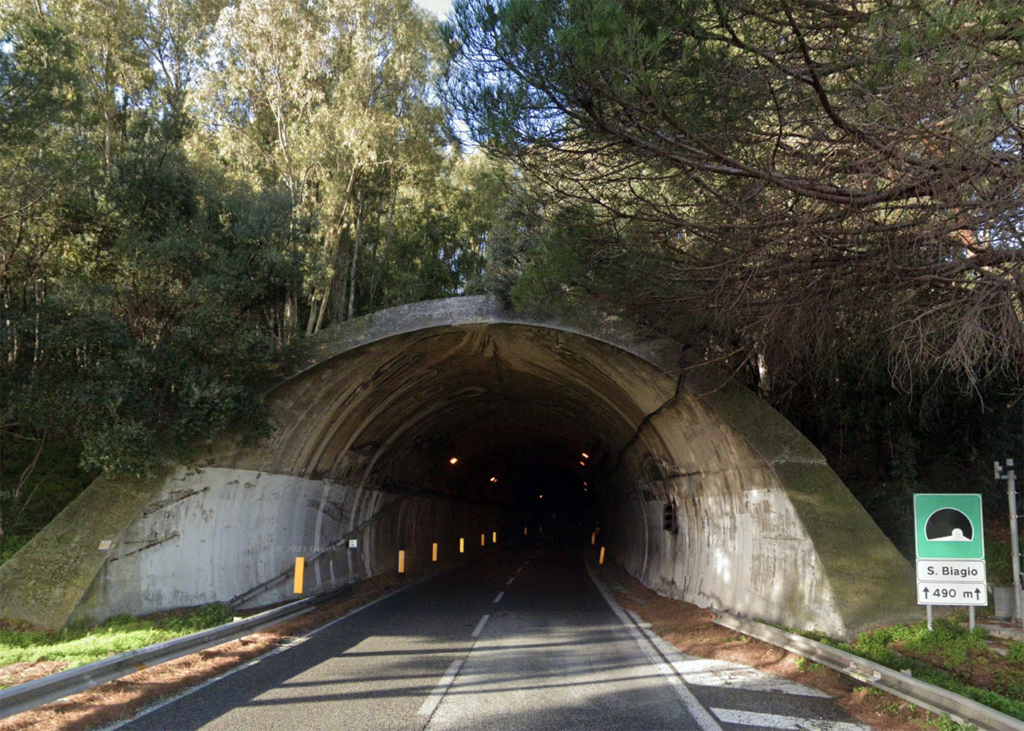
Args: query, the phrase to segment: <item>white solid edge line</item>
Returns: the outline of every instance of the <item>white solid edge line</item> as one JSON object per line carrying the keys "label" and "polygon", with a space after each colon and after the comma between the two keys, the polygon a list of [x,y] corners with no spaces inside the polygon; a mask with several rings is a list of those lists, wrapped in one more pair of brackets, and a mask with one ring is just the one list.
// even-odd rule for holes
{"label": "white solid edge line", "polygon": [[670,665],[664,662],[656,653],[655,647],[645,637],[599,580],[590,565],[586,564],[587,571],[596,587],[617,617],[652,664],[665,678],[694,720],[702,731],[722,731],[721,727],[714,717],[696,698],[689,690]]}
{"label": "white solid edge line", "polygon": [[493,601],[494,605],[495,604],[499,603],[503,597],[505,593],[504,591],[500,591]]}
{"label": "white solid edge line", "polygon": [[240,665],[170,697],[161,700],[145,708],[131,717],[96,729],[96,731],[115,731],[126,725],[146,716],[172,703],[184,698],[206,687],[303,643],[317,633],[353,616],[378,603],[403,592],[430,578],[429,576],[376,599],[369,603],[355,609],[350,612],[281,645],[274,649]]}
{"label": "white solid edge line", "polygon": [[724,723],[777,729],[789,731],[870,731],[870,727],[862,724],[821,719],[811,719],[730,709],[712,708],[711,711]]}
{"label": "white solid edge line", "polygon": [[477,624],[471,634],[472,637],[476,638],[480,637],[481,634],[490,617],[490,614],[485,614]]}
{"label": "white solid edge line", "polygon": [[434,713],[448,689],[454,681],[463,663],[463,659],[458,659],[453,661],[434,689],[419,709],[418,715],[430,717]]}

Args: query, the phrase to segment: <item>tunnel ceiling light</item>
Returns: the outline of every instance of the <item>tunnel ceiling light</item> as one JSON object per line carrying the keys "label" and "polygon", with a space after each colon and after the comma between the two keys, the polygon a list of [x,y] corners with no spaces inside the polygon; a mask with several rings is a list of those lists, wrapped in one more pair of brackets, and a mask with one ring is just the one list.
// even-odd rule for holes
{"label": "tunnel ceiling light", "polygon": [[584,461],[580,461],[580,465],[582,466],[586,466],[586,463]]}
{"label": "tunnel ceiling light", "polygon": [[539,497],[539,499],[543,499],[543,494],[540,494]]}
{"label": "tunnel ceiling light", "polygon": [[589,459],[589,455],[583,451],[582,456],[585,459]]}
{"label": "tunnel ceiling light", "polygon": [[454,465],[458,462],[458,458],[457,457],[453,457],[449,459],[449,463],[452,465]]}
{"label": "tunnel ceiling light", "polygon": [[498,481],[497,477],[491,477],[490,480],[491,483],[495,483]]}

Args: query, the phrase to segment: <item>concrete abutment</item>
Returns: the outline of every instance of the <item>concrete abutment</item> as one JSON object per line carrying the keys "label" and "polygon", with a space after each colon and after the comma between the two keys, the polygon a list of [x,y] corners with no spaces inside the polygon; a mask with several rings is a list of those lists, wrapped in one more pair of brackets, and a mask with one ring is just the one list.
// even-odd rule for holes
{"label": "concrete abutment", "polygon": [[[324,589],[395,568],[400,547],[411,565],[430,561],[433,542],[453,561],[460,537],[478,554],[481,534],[509,541],[526,525],[589,527],[596,520],[612,557],[654,589],[681,599],[769,621],[843,636],[876,624],[916,616],[912,570],[807,440],[776,412],[743,387],[688,370],[681,381],[679,344],[637,338],[615,320],[570,324],[505,312],[493,298],[471,297],[394,308],[326,332],[312,342],[304,365],[266,395],[278,425],[271,439],[255,447],[221,446],[207,464],[144,482],[98,481],[0,570],[0,617],[50,627],[219,601],[255,607],[290,598],[289,570],[298,554],[307,558],[306,585]],[[664,529],[665,505],[675,511],[676,530]],[[110,551],[98,550],[100,540],[114,541]]]}

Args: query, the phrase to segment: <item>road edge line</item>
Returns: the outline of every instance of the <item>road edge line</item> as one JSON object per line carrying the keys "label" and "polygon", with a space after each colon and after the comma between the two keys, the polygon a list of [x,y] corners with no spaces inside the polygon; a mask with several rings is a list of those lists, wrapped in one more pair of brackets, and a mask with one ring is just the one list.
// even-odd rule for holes
{"label": "road edge line", "polygon": [[690,715],[702,731],[723,731],[721,726],[707,708],[695,697],[675,670],[671,661],[663,655],[656,645],[651,641],[622,608],[599,579],[589,563],[584,562],[590,578],[606,602],[654,667],[666,680]]}
{"label": "road edge line", "polygon": [[147,706],[131,717],[95,728],[94,731],[116,731],[126,725],[153,713],[170,704],[186,697],[206,687],[302,644],[316,634],[371,607],[376,604],[397,595],[422,583],[437,575],[433,574],[401,587],[324,624],[309,630],[269,651],[172,696],[160,700],[151,705]]}

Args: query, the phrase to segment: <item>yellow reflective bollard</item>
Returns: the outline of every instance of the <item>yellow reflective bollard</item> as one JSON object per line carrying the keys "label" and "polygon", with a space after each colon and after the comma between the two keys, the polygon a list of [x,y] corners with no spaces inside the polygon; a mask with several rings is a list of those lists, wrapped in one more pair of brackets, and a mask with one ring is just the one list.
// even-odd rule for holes
{"label": "yellow reflective bollard", "polygon": [[460,554],[465,552],[465,539],[460,537],[459,542],[459,550]]}
{"label": "yellow reflective bollard", "polygon": [[592,533],[592,536],[591,545],[595,545],[596,543],[596,531]]}
{"label": "yellow reflective bollard", "polygon": [[492,542],[496,544],[497,540],[497,534],[496,532],[492,532]]}
{"label": "yellow reflective bollard", "polygon": [[295,560],[295,566],[294,587],[293,592],[296,594],[303,594],[304,572],[304,566],[305,562],[304,557],[297,557]]}
{"label": "yellow reflective bollard", "polygon": [[605,558],[605,548],[606,547],[602,546],[600,551],[599,564],[603,565]]}
{"label": "yellow reflective bollard", "polygon": [[528,535],[528,527],[523,526],[525,527],[524,528],[523,535],[526,536]]}
{"label": "yellow reflective bollard", "polygon": [[485,547],[486,545],[485,535],[483,532],[481,535],[481,547]]}
{"label": "yellow reflective bollard", "polygon": [[398,554],[398,573],[404,573],[405,569],[405,550],[399,550]]}
{"label": "yellow reflective bollard", "polygon": [[435,541],[435,543],[433,543],[432,552],[432,561],[436,562],[438,559],[438,545]]}

